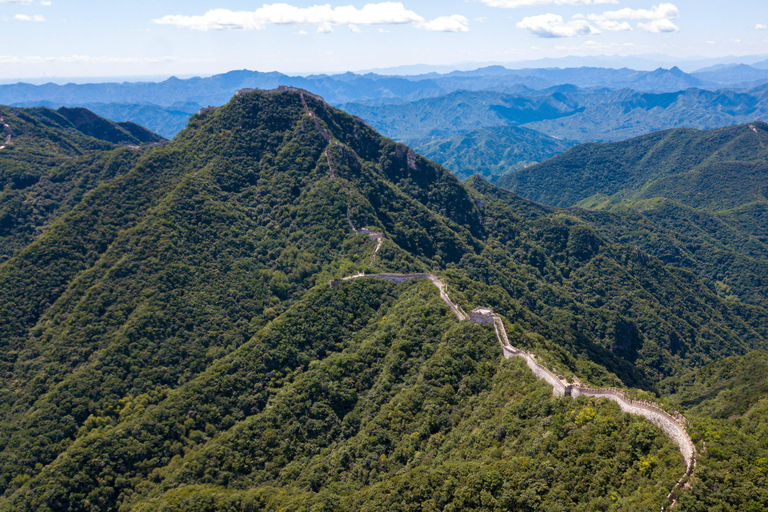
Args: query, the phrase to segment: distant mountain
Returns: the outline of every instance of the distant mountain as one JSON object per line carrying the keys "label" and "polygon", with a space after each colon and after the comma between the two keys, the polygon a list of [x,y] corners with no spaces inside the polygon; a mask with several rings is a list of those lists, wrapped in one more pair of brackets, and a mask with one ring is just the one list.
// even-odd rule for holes
{"label": "distant mountain", "polygon": [[63,105],[49,101],[41,102],[24,102],[12,105],[19,107],[27,107],[42,106],[51,108],[68,107],[78,107],[85,108],[105,118],[119,122],[134,122],[168,139],[172,138],[187,125],[190,117],[201,109],[201,105],[194,103],[176,103],[167,107],[163,107],[153,104],[99,103],[88,103],[73,105]]}
{"label": "distant mountain", "polygon": [[692,76],[704,83],[713,84],[723,87],[735,87],[740,86],[745,87],[754,86],[765,83],[768,79],[768,69],[762,69],[758,67],[760,63],[753,66],[743,64],[726,66],[717,66],[712,69],[704,69],[692,74]]}
{"label": "distant mountain", "polygon": [[571,116],[534,122],[525,126],[550,135],[580,141],[617,141],[675,127],[688,127],[700,129],[709,129],[745,123],[757,120],[768,121],[768,86],[764,85],[747,91],[722,90],[712,91],[693,89],[671,93],[650,94],[626,90],[603,96],[601,102],[592,101]]}
{"label": "distant mountain", "polygon": [[398,140],[411,140],[434,136],[443,137],[487,126],[523,126],[558,138],[579,141],[616,141],[670,128],[688,126],[700,129],[716,128],[757,120],[768,120],[768,85],[742,92],[724,90],[715,92],[695,89],[670,93],[642,93],[630,90],[613,91],[608,89],[591,90],[565,85],[539,91],[527,91],[514,94],[495,92],[461,91],[442,96],[412,102],[378,105],[356,103],[343,105],[346,110],[359,116],[387,135]]}
{"label": "distant mountain", "polygon": [[[371,73],[363,74],[348,73],[331,75],[290,76],[275,72],[264,73],[246,70],[239,70],[203,78],[180,79],[173,77],[161,82],[140,82],[36,85],[20,83],[0,86],[0,103],[19,106],[84,107],[114,120],[135,122],[167,137],[172,137],[184,127],[186,120],[201,107],[224,104],[237,90],[248,88],[269,89],[282,85],[299,87],[320,95],[334,105],[358,103],[370,106],[400,104],[448,95],[459,91],[496,92],[527,97],[537,97],[551,93],[564,86],[580,88],[597,95],[596,99],[582,99],[581,105],[598,104],[604,97],[604,90],[630,89],[642,93],[677,93],[691,88],[714,89],[732,83],[717,73],[705,73],[700,77],[687,74],[677,68],[643,71],[595,67],[510,69],[496,65],[473,70],[405,76],[390,76]],[[754,68],[749,78],[751,85],[768,82],[768,77],[760,82],[761,71]],[[561,137],[586,140],[576,127],[568,127],[572,135],[556,134]],[[598,140],[615,140],[619,138],[602,134]],[[425,129],[409,137],[423,137]],[[530,119],[551,119],[551,114]],[[624,124],[636,124],[636,119],[628,119]],[[746,84],[741,80],[737,80],[740,87]],[[652,128],[657,129],[672,126],[667,125]],[[621,137],[640,134],[636,132]]]}
{"label": "distant mountain", "polygon": [[[768,126],[764,122],[712,130],[674,129],[616,143],[586,144],[575,147],[544,163],[509,174],[500,180],[499,184],[525,197],[541,203],[564,207],[572,206],[596,195],[620,198],[653,198],[660,190],[667,190],[677,199],[692,206],[719,209],[722,202],[727,202],[726,208],[737,207],[739,202],[752,202],[751,195],[741,195],[752,187],[758,195],[761,189],[751,184],[752,169],[760,176],[760,166],[768,157]],[[727,166],[737,166],[743,173],[743,189],[731,180],[723,181],[713,177],[719,172],[726,173]],[[733,189],[732,195],[721,194],[700,195],[713,187]]]}
{"label": "distant mountain", "polygon": [[544,119],[558,118],[574,114],[584,109],[577,101],[566,95],[559,93],[542,96],[527,97],[486,91],[482,92],[459,91],[447,95],[408,103],[389,105],[372,106],[361,104],[347,104],[343,106],[345,110],[364,119],[377,129],[389,136],[398,140],[411,140],[424,137],[449,135],[482,127],[520,125]]}
{"label": "distant mountain", "polygon": [[417,152],[449,169],[461,179],[465,179],[474,174],[479,174],[490,178],[546,160],[572,147],[575,143],[557,139],[529,129],[510,126],[480,128],[469,132],[443,137],[433,137],[407,141]]}

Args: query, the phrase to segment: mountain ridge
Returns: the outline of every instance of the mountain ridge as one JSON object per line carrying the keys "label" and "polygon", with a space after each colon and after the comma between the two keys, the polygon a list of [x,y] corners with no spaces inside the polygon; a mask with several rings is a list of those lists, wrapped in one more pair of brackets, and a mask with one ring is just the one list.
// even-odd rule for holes
{"label": "mountain ridge", "polygon": [[[594,387],[634,387],[638,397],[650,400],[660,379],[726,354],[743,353],[766,344],[766,309],[723,300],[691,272],[667,266],[633,247],[609,243],[587,225],[524,201],[478,178],[464,185],[451,173],[308,93],[287,89],[280,92],[257,91],[236,95],[226,106],[199,112],[172,142],[139,151],[137,164],[87,195],[34,241],[0,265],[4,333],[0,428],[0,510],[165,510],[326,507],[336,510],[397,509],[393,496],[414,496],[412,504],[438,498],[441,507],[572,508],[610,507],[612,491],[627,507],[660,508],[684,467],[678,448],[649,422],[623,414],[617,404],[586,398],[575,401],[551,399],[551,388],[535,379],[523,362],[500,359],[494,330],[458,320],[431,284],[414,282],[397,285],[360,279],[332,289],[327,282],[357,273],[414,272],[438,274],[459,308],[486,305],[503,314],[514,346],[537,354],[551,366]],[[712,480],[703,471],[702,493]],[[355,225],[385,237],[376,240]]]}

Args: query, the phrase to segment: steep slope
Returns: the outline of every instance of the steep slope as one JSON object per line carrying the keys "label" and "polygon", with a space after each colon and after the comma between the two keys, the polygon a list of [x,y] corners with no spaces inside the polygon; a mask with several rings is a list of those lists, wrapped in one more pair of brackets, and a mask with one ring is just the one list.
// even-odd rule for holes
{"label": "steep slope", "polygon": [[574,143],[556,139],[522,127],[504,127],[487,127],[460,134],[444,137],[433,137],[407,141],[418,153],[446,167],[463,180],[475,174],[479,174],[489,178],[526,167],[558,155],[574,145]]}
{"label": "steep slope", "polygon": [[694,419],[694,428],[697,436],[720,439],[714,447],[708,442],[708,449],[700,454],[700,462],[705,469],[699,474],[702,480],[719,492],[709,493],[694,481],[691,492],[680,497],[681,510],[762,510],[768,507],[768,493],[767,489],[768,457],[765,441],[768,430],[768,383],[765,376],[768,369],[768,354],[764,351],[756,351],[743,356],[726,358],[689,373],[670,378],[662,382],[661,387],[671,399],[685,408],[689,417]]}
{"label": "steep slope", "polygon": [[0,116],[4,129],[3,140],[7,139],[0,153],[0,262],[7,260],[13,253],[29,244],[54,220],[74,207],[91,189],[130,170],[139,158],[138,146],[128,149],[121,149],[114,143],[135,144],[161,141],[161,137],[131,123],[121,125],[99,117],[88,111],[74,109],[54,111],[47,109],[25,109],[0,107]]}
{"label": "steep slope", "polygon": [[666,266],[631,247],[610,244],[587,226],[553,216],[536,216],[537,207],[485,182],[469,189],[448,172],[305,91],[283,88],[273,91],[243,91],[223,107],[199,113],[171,144],[146,149],[132,169],[95,189],[33,242],[0,266],[3,372],[0,390],[1,510],[203,510],[325,507],[336,510],[413,508],[432,498],[435,507],[595,510],[619,502],[623,510],[660,508],[685,467],[678,448],[650,422],[621,413],[617,405],[592,398],[558,399],[519,362],[503,360],[492,326],[459,322],[430,282],[398,284],[356,278],[331,289],[329,281],[361,272],[429,272],[437,274],[461,309],[488,304],[501,314],[515,347],[534,352],[554,368],[593,386],[634,386],[636,395],[649,398],[660,379],[717,358],[768,346],[768,313],[762,308],[724,301],[691,273]]}
{"label": "steep slope", "polygon": [[[755,177],[762,173],[751,164],[742,165],[735,162],[764,162],[768,156],[768,126],[764,122],[752,124],[705,131],[681,129],[658,132],[645,136],[616,143],[580,145],[542,164],[510,174],[499,181],[500,185],[534,201],[557,206],[572,206],[596,194],[621,197],[631,197],[647,186],[652,187],[640,197],[654,196],[652,191],[667,190],[665,182],[653,188],[653,182],[665,178],[679,190],[673,194],[683,202],[690,201],[692,206],[718,206],[712,202],[712,197],[704,204],[699,200],[689,200],[714,184],[713,174],[726,171],[744,177],[740,182],[747,188],[755,186]],[[670,177],[708,166],[716,166],[687,179]],[[722,181],[717,190],[720,195],[726,187],[732,187],[733,194],[739,195],[732,180]],[[731,162],[730,168],[716,167],[727,162]],[[758,178],[758,189],[763,186]]]}

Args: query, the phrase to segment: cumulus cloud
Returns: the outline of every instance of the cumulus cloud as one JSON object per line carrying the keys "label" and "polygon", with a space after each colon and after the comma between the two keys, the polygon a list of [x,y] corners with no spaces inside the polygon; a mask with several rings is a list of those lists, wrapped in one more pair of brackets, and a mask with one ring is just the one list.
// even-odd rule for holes
{"label": "cumulus cloud", "polygon": [[626,20],[656,20],[674,18],[679,17],[679,9],[674,5],[670,3],[663,3],[648,9],[636,9],[626,8],[614,11],[606,11],[601,15],[603,18],[617,20],[621,19]]}
{"label": "cumulus cloud", "polygon": [[0,0],[0,4],[4,3],[11,4],[24,5],[28,5],[32,3],[32,0]]}
{"label": "cumulus cloud", "polygon": [[608,31],[631,31],[632,29],[631,25],[627,22],[623,22],[601,18],[600,16],[589,17],[594,21],[600,29]]}
{"label": "cumulus cloud", "polygon": [[16,14],[13,19],[20,21],[42,22],[46,21],[44,17],[40,15],[32,15],[32,16],[24,14]]}
{"label": "cumulus cloud", "polygon": [[679,27],[672,22],[671,20],[667,19],[659,19],[657,20],[653,20],[646,23],[638,23],[638,28],[644,31],[651,33],[670,33],[679,31]]}
{"label": "cumulus cloud", "polygon": [[454,32],[469,32],[469,21],[466,17],[459,15],[451,15],[437,18],[431,21],[418,24],[419,27],[429,31]]}
{"label": "cumulus cloud", "polygon": [[304,8],[283,3],[273,4],[266,4],[254,11],[233,11],[226,9],[211,9],[203,15],[194,16],[180,15],[168,15],[151,21],[158,24],[169,25],[202,31],[219,30],[259,30],[269,25],[318,25],[318,32],[331,32],[334,25],[353,25],[357,26],[409,24],[427,30],[440,30],[452,32],[468,30],[468,20],[460,16],[447,16],[428,21],[413,11],[406,9],[401,2],[383,2],[368,4],[359,9],[353,6],[341,6],[333,8],[329,5],[316,5]]}
{"label": "cumulus cloud", "polygon": [[652,33],[669,33],[679,31],[679,27],[673,23],[670,19],[679,17],[679,10],[674,4],[668,3],[662,3],[649,9],[636,9],[626,8],[614,11],[606,11],[599,15],[595,14],[590,15],[588,19],[594,22],[597,26],[603,30],[612,31],[627,31],[632,29],[629,23],[621,20],[649,20],[644,23],[642,22],[637,25],[640,30]]}
{"label": "cumulus cloud", "polygon": [[518,8],[539,6],[560,5],[586,5],[609,4],[619,4],[618,0],[480,0],[485,4],[492,7],[507,8]]}
{"label": "cumulus cloud", "polygon": [[516,24],[518,28],[526,29],[535,35],[546,38],[553,38],[583,36],[599,34],[600,30],[590,25],[588,21],[581,19],[573,19],[567,22],[559,15],[549,13],[543,15],[528,17]]}
{"label": "cumulus cloud", "polygon": [[758,30],[764,30],[768,29],[768,26],[767,26],[763,24],[757,24],[755,28]]}

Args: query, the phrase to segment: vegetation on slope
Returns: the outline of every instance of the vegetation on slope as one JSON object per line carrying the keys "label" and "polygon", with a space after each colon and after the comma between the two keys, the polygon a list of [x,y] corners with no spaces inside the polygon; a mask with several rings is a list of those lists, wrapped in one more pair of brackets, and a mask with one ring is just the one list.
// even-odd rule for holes
{"label": "vegetation on slope", "polygon": [[[0,510],[139,510],[308,509],[519,508],[525,510],[643,510],[660,507],[684,465],[673,443],[647,421],[620,413],[616,405],[591,399],[557,399],[518,362],[502,360],[492,327],[457,322],[429,283],[350,282],[331,290],[327,281],[361,271],[438,272],[464,309],[490,304],[505,318],[512,343],[542,356],[556,370],[595,385],[633,386],[652,393],[661,378],[767,344],[768,311],[723,300],[690,272],[666,266],[632,247],[611,244],[590,227],[555,215],[537,215],[537,207],[481,180],[465,187],[452,174],[309,94],[293,90],[239,94],[227,106],[196,116],[172,144],[143,151],[133,167],[96,188],[25,248],[0,265],[2,368],[0,392]],[[373,241],[352,232],[350,223],[384,232],[384,243],[372,263]]]}
{"label": "vegetation on slope", "polygon": [[[595,195],[630,197],[659,180],[714,165],[729,163],[731,173],[739,174],[738,162],[764,161],[768,156],[768,125],[761,123],[704,131],[681,129],[659,132],[638,138],[611,144],[586,144],[578,146],[544,163],[510,174],[499,180],[499,185],[540,203],[564,207],[572,206]],[[673,184],[681,189],[696,186],[693,196],[715,183],[715,167],[697,182],[691,179]],[[717,185],[717,190],[721,193],[726,186],[735,193],[741,189],[730,179]],[[746,168],[744,179],[754,180],[755,171],[750,163]],[[686,195],[678,191],[677,196],[684,200]],[[663,184],[654,190],[666,189]],[[694,207],[702,206],[701,202],[695,202]],[[754,185],[744,181],[746,187]]]}
{"label": "vegetation on slope", "polygon": [[563,152],[575,143],[556,139],[534,131],[519,127],[505,126],[481,128],[465,133],[443,137],[433,137],[408,141],[407,143],[422,155],[452,171],[459,179],[463,180],[475,174],[479,174],[492,179],[500,175],[546,160]]}
{"label": "vegetation on slope", "polygon": [[693,480],[691,492],[681,495],[680,510],[691,511],[722,510],[727,511],[755,511],[768,509],[768,407],[766,371],[768,371],[768,352],[756,351],[743,356],[726,358],[694,371],[664,380],[660,387],[673,400],[687,408],[688,416],[694,418],[694,429],[698,437],[708,440],[700,456],[700,469]]}
{"label": "vegetation on slope", "polygon": [[[0,153],[0,258],[0,262],[7,260],[15,251],[25,247],[43,232],[51,222],[74,207],[91,190],[129,171],[136,163],[140,155],[132,149],[119,149],[116,144],[137,144],[160,141],[160,137],[131,123],[119,125],[81,109],[62,109],[55,111],[43,108],[27,109],[0,107],[0,116],[10,128],[11,140]],[[3,130],[1,137],[5,140],[7,130]]]}

